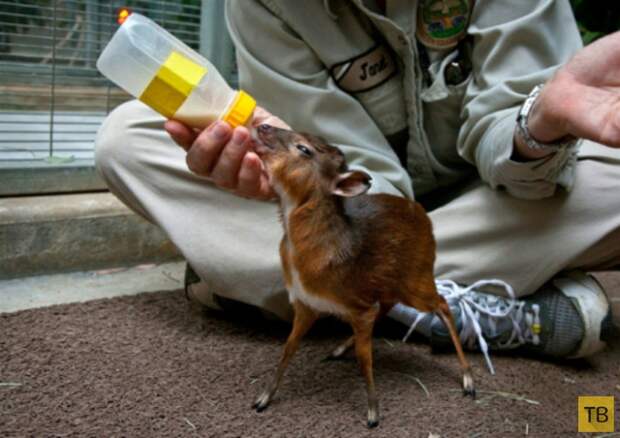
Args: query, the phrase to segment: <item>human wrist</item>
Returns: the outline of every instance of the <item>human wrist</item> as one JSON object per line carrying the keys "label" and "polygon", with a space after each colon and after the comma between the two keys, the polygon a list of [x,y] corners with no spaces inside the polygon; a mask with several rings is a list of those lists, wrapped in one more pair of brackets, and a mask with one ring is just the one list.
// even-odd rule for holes
{"label": "human wrist", "polygon": [[534,102],[528,117],[528,129],[530,136],[538,142],[545,144],[552,144],[562,142],[569,134],[564,127],[566,125],[562,122],[560,114],[556,110],[555,104],[551,102],[550,94],[553,84],[549,82],[542,87],[539,95]]}
{"label": "human wrist", "polygon": [[555,151],[551,150],[535,149],[531,149],[525,142],[517,127],[515,129],[513,139],[513,152],[510,158],[515,161],[527,161],[540,159],[555,153]]}
{"label": "human wrist", "polygon": [[553,103],[553,91],[551,100],[547,97],[550,95],[545,93],[549,88],[549,83],[544,86],[540,85],[533,88],[519,110],[516,122],[514,137],[514,146],[512,158],[518,161],[538,159],[551,155],[559,150],[573,145],[576,141],[565,129],[558,111],[559,105]]}

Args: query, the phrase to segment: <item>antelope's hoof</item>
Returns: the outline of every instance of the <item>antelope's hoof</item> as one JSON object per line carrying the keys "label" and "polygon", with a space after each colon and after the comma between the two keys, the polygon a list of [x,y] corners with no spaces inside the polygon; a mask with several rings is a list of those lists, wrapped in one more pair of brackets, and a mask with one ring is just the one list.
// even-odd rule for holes
{"label": "antelope's hoof", "polygon": [[343,355],[334,355],[333,351],[332,353],[322,359],[321,362],[329,362],[342,360],[344,359]]}
{"label": "antelope's hoof", "polygon": [[463,381],[463,395],[466,396],[471,396],[473,400],[474,398],[475,400],[476,394],[473,378],[471,375],[471,371],[470,373],[469,371],[464,374]]}
{"label": "antelope's hoof", "polygon": [[367,423],[367,427],[370,429],[375,428],[379,425],[379,421],[376,419],[372,420],[368,420]]}
{"label": "antelope's hoof", "polygon": [[463,389],[463,396],[471,396],[473,400],[474,399],[476,398],[476,390],[473,388],[469,389]]}
{"label": "antelope's hoof", "polygon": [[268,406],[270,402],[271,396],[270,398],[269,392],[265,391],[258,397],[253,405],[253,408],[259,413],[265,410]]}
{"label": "antelope's hoof", "polygon": [[378,426],[379,424],[378,412],[376,408],[370,408],[368,412],[367,420],[367,424],[368,428],[374,428]]}
{"label": "antelope's hoof", "polygon": [[329,362],[334,361],[339,359],[339,357],[333,356],[334,355],[330,353],[330,354],[326,356],[322,359],[321,358],[321,362]]}
{"label": "antelope's hoof", "polygon": [[344,359],[345,354],[349,350],[349,346],[345,344],[339,346],[335,349],[326,357],[322,360],[322,362],[333,361]]}

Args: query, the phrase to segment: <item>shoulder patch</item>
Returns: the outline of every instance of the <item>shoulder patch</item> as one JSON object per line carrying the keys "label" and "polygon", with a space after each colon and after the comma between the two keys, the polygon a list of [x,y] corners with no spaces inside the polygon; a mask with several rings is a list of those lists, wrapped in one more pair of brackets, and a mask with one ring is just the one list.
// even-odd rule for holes
{"label": "shoulder patch", "polygon": [[418,6],[416,28],[416,38],[424,45],[432,49],[450,49],[456,47],[459,41],[466,36],[469,20],[474,3],[474,0],[420,0]]}
{"label": "shoulder patch", "polygon": [[392,77],[397,71],[397,67],[392,54],[386,46],[382,45],[378,45],[365,52],[355,57],[337,64],[333,66],[330,70],[331,75],[340,88],[349,93],[356,93],[370,90],[382,84]]}

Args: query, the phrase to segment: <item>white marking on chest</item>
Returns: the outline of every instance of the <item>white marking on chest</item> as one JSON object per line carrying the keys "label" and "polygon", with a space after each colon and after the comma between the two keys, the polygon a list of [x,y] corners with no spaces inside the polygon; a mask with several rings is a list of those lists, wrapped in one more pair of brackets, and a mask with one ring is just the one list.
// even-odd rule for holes
{"label": "white marking on chest", "polygon": [[298,272],[297,272],[292,263],[290,264],[292,284],[287,285],[290,303],[298,300],[315,310],[321,313],[326,313],[340,315],[345,315],[347,312],[343,306],[330,300],[322,298],[306,291],[302,283]]}
{"label": "white marking on chest", "polygon": [[[289,300],[291,303],[298,300],[318,312],[341,315],[345,315],[348,311],[341,305],[320,297],[305,290],[298,272],[295,268],[293,260],[294,247],[289,242],[288,247],[290,272],[291,276],[291,284],[286,285],[289,296]],[[289,217],[295,206],[283,188],[276,183],[272,185],[279,195],[283,213],[284,226],[288,233]]]}

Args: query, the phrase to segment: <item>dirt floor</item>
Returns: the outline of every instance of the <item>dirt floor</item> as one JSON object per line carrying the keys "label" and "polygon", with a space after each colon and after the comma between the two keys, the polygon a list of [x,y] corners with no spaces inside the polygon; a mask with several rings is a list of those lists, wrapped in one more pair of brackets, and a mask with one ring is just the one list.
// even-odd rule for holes
{"label": "dirt floor", "polygon": [[471,353],[479,396],[475,401],[461,396],[458,364],[453,353],[433,354],[423,342],[403,344],[397,341],[405,329],[395,323],[384,323],[375,337],[375,375],[379,393],[381,425],[370,431],[365,426],[366,404],[365,388],[353,358],[322,363],[321,359],[350,332],[339,323],[325,319],[314,328],[295,357],[281,389],[270,407],[260,414],[251,409],[252,402],[272,375],[289,328],[284,324],[246,317],[232,319],[216,312],[198,313],[186,303],[181,291],[147,294],[30,310],[0,315],[0,437],[35,436],[150,437],[169,436],[250,437],[506,437],[518,436],[551,437],[577,436],[577,397],[581,395],[614,395],[616,399],[616,430],[620,430],[618,410],[620,391],[620,341],[616,338],[607,350],[590,360],[550,362],[515,356],[493,355],[497,374],[491,377],[480,354]]}

